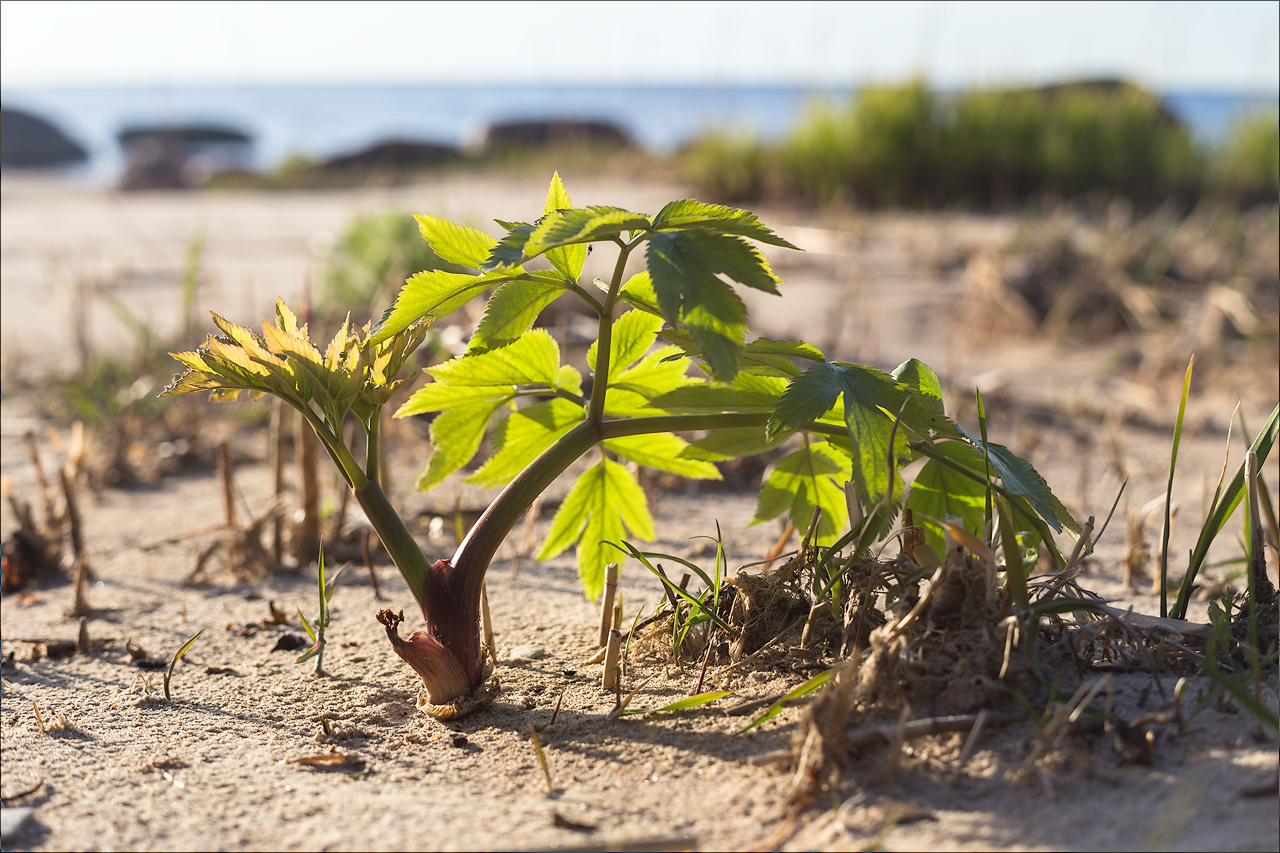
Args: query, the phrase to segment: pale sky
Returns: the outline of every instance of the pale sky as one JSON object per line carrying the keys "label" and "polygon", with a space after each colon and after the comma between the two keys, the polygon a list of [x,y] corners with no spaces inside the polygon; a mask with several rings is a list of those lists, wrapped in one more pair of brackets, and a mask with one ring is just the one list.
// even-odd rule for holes
{"label": "pale sky", "polygon": [[781,83],[811,85],[855,85],[921,75],[940,88],[1017,82],[1036,83],[1088,76],[1122,77],[1154,88],[1273,92],[1280,88],[1280,2],[899,2],[415,2],[37,2],[6,0],[0,4],[0,85],[7,89],[43,86],[253,84],[609,83]]}

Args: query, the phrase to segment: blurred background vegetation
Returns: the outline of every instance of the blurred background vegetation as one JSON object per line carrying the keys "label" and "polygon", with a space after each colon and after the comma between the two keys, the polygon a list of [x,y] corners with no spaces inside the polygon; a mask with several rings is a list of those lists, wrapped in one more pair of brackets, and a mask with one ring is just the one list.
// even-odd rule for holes
{"label": "blurred background vegetation", "polygon": [[1125,198],[1145,208],[1175,197],[1192,203],[1206,198],[1242,206],[1275,201],[1280,193],[1280,119],[1275,112],[1257,114],[1236,123],[1225,139],[1211,147],[1196,146],[1187,128],[1166,110],[1157,95],[1127,83],[1082,83],[1040,88],[991,88],[951,95],[935,92],[918,80],[901,85],[866,88],[846,103],[818,103],[780,142],[766,143],[746,135],[716,132],[704,135],[681,152],[681,167],[705,198],[723,202],[772,201],[817,205],[835,203],[867,209],[891,207],[989,209],[1011,209],[1031,201],[1072,199],[1095,194]]}

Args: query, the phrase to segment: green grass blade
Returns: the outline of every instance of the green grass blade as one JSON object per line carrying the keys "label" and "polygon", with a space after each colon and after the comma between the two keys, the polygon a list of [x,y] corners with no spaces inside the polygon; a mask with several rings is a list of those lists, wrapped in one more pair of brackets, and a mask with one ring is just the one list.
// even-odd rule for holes
{"label": "green grass blade", "polygon": [[734,691],[714,691],[697,694],[656,709],[644,709],[640,708],[623,710],[618,716],[658,713],[670,713],[702,706],[714,702],[731,695]]}
{"label": "green grass blade", "polygon": [[735,734],[741,735],[755,728],[779,714],[788,703],[815,691],[829,680],[837,669],[833,667],[807,680],[771,705],[764,713]]}
{"label": "green grass blade", "polygon": [[1160,593],[1160,614],[1162,618],[1168,616],[1167,595],[1168,553],[1171,528],[1172,489],[1186,406],[1194,364],[1194,353],[1186,370],[1175,427],[1166,493],[1164,524],[1162,534],[1161,561],[1159,581]]}
{"label": "green grass blade", "polygon": [[[1190,595],[1195,579],[1206,560],[1209,548],[1243,498],[1246,488],[1246,469],[1243,461],[1220,498],[1211,506],[1208,520],[1203,525],[1171,614],[1173,618],[1184,619],[1190,600]],[[1272,413],[1250,448],[1257,456],[1260,467],[1265,462],[1280,433],[1280,404]]]}
{"label": "green grass blade", "polygon": [[175,653],[171,659],[166,669],[163,679],[163,691],[166,701],[170,701],[170,685],[173,672],[177,663],[194,644],[203,632],[202,628],[181,646]]}

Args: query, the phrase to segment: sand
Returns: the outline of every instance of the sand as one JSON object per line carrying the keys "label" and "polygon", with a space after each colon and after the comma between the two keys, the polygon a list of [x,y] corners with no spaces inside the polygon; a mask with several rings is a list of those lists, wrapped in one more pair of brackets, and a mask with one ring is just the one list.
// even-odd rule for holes
{"label": "sand", "polygon": [[[412,599],[390,565],[378,566],[382,597],[376,600],[362,566],[349,569],[337,593],[324,677],[274,647],[283,633],[301,633],[295,611],[315,612],[314,577],[300,571],[255,583],[184,584],[209,536],[182,537],[221,517],[221,489],[211,470],[139,487],[85,493],[85,544],[95,576],[86,628],[96,650],[59,659],[32,658],[39,641],[77,639],[70,584],[55,581],[3,600],[1,723],[6,849],[751,849],[1277,849],[1276,740],[1248,715],[1206,707],[1184,728],[1163,730],[1150,766],[1123,763],[1103,734],[1072,737],[1045,774],[1013,775],[1036,736],[1029,723],[987,730],[961,767],[959,735],[863,750],[850,758],[844,781],[797,812],[788,806],[789,769],[752,759],[786,747],[804,708],[790,709],[749,736],[734,735],[751,717],[728,716],[723,706],[787,690],[811,673],[800,667],[707,675],[708,684],[737,694],[718,706],[678,715],[607,719],[615,698],[601,689],[592,656],[598,616],[579,591],[571,554],[541,565],[527,558],[520,528],[488,574],[504,693],[492,708],[447,726],[416,712],[416,678],[390,651],[373,613],[387,606],[412,612]],[[962,258],[1006,240],[1018,223],[1009,217],[886,215],[831,220],[789,210],[760,210],[761,219],[810,253],[769,252],[787,298],[751,297],[761,334],[809,337],[835,357],[891,367],[913,354],[933,365],[952,389],[988,388],[996,439],[1028,453],[1077,516],[1106,516],[1124,467],[1134,507],[1163,492],[1179,377],[1139,386],[1114,366],[1127,341],[1085,346],[1022,338],[976,344],[955,327],[966,291]],[[298,299],[322,249],[354,214],[392,209],[434,213],[474,224],[539,214],[546,175],[449,175],[413,186],[341,192],[117,195],[38,179],[0,180],[1,352],[7,388],[0,406],[1,469],[21,493],[32,494],[35,476],[20,437],[35,428],[47,465],[58,459],[38,409],[39,386],[14,380],[75,365],[72,308],[96,289],[109,290],[166,338],[181,325],[175,287],[192,233],[208,229],[199,303],[247,324],[266,313],[276,295]],[[774,524],[749,527],[754,495],[682,488],[655,493],[656,549],[705,556],[697,539],[721,524],[734,565],[758,559],[780,532]],[[1264,375],[1202,389],[1190,408],[1175,497],[1194,518],[1205,482],[1217,480],[1232,403],[1242,397],[1249,424],[1260,424],[1274,404],[1275,381]],[[669,174],[576,177],[563,173],[577,204],[614,204],[650,212],[690,191]],[[639,659],[626,681],[636,707],[658,707],[692,692],[698,673]],[[1154,596],[1122,586],[1123,519],[1101,544],[1084,583],[1119,602],[1152,613]],[[236,478],[247,506],[261,512],[271,494],[262,432],[239,427]],[[415,519],[452,504],[407,489],[426,452],[407,429],[394,442],[395,500]],[[1116,708],[1129,719],[1167,705],[1172,678],[1156,689],[1147,674],[1112,675]],[[162,674],[130,665],[127,640],[164,659],[197,630],[204,633],[174,672],[171,702],[160,697]],[[97,298],[89,303],[87,344],[95,349],[133,346],[129,334]],[[622,584],[627,611],[656,604],[661,591],[639,566],[627,565]],[[555,791],[550,796],[529,737],[539,727]],[[1195,531],[1180,523],[1170,552],[1187,553]],[[263,626],[271,601],[289,615],[289,624]],[[305,763],[333,750],[351,758],[342,765]],[[0,517],[6,537],[16,523],[7,503]],[[1276,708],[1274,677],[1264,696]]]}

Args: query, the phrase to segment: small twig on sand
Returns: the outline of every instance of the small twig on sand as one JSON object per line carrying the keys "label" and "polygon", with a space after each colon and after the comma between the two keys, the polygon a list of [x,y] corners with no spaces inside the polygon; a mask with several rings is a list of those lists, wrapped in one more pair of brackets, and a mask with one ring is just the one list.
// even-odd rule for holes
{"label": "small twig on sand", "polygon": [[75,564],[75,597],[72,612],[72,616],[85,616],[92,613],[87,601],[88,565],[84,549],[81,519],[78,509],[75,486],[73,480],[74,473],[68,465],[60,470],[61,482],[65,497],[70,536]]}

